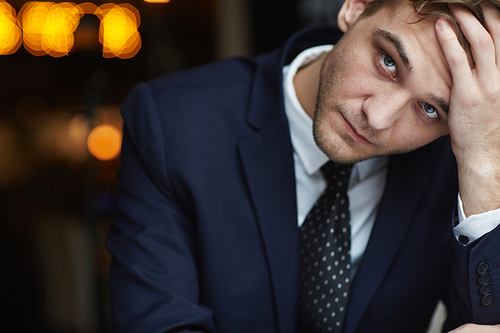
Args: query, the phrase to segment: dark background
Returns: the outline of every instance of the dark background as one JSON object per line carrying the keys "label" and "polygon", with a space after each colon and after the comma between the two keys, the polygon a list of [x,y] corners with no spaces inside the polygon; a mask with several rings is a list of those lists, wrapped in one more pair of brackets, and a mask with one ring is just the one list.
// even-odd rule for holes
{"label": "dark background", "polygon": [[[91,15],[84,15],[75,34],[75,49],[67,56],[56,58],[49,56],[33,56],[22,47],[14,54],[0,57],[1,80],[0,85],[0,235],[0,299],[4,305],[0,315],[0,332],[109,332],[108,268],[110,257],[104,246],[104,237],[114,210],[115,176],[119,169],[119,158],[108,161],[99,161],[87,152],[85,137],[94,126],[108,123],[120,128],[119,105],[134,84],[165,74],[217,60],[231,54],[222,52],[221,21],[220,7],[222,0],[173,0],[164,4],[150,4],[136,0],[130,0],[131,4],[140,11],[142,48],[132,59],[104,58],[98,39],[99,18]],[[234,50],[234,54],[252,54],[269,51],[283,43],[291,34],[302,26],[333,21],[338,2],[313,0],[241,1],[247,5],[243,13],[247,23],[241,39],[246,49]],[[19,111],[27,102],[32,122],[28,127],[20,121]],[[7,1],[19,12],[25,1]],[[112,2],[99,0],[92,3],[99,5]]]}

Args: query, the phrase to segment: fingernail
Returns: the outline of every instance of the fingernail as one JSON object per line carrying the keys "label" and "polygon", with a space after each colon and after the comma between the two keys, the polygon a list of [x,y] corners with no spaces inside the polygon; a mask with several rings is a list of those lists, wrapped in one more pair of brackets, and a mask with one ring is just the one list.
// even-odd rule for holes
{"label": "fingernail", "polygon": [[442,18],[439,18],[437,21],[437,26],[441,28],[446,28],[450,27],[449,23],[446,19]]}

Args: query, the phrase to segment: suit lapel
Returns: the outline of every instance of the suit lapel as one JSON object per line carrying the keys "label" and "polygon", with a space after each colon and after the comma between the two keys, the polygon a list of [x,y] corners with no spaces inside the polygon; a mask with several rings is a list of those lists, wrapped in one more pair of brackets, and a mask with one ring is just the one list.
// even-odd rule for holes
{"label": "suit lapel", "polygon": [[280,121],[239,144],[239,151],[261,233],[263,244],[266,251],[269,269],[276,301],[277,317],[282,319],[280,323],[282,333],[292,331],[294,327],[285,327],[291,323],[283,319],[288,318],[295,313],[298,261],[298,231],[296,218],[296,207],[295,186],[291,145],[286,121]]}
{"label": "suit lapel", "polygon": [[295,312],[298,266],[298,237],[295,180],[293,162],[293,150],[290,137],[288,123],[283,107],[281,75],[282,67],[278,53],[259,57],[260,65],[257,70],[248,105],[247,123],[255,130],[254,134],[241,141],[238,145],[238,150],[261,235],[262,243],[265,250],[275,299],[276,315],[279,326],[278,330],[282,332],[290,332],[294,330],[293,316]]}
{"label": "suit lapel", "polygon": [[258,66],[249,99],[247,119],[247,124],[255,130],[255,134],[238,143],[238,150],[261,233],[263,245],[267,255],[268,265],[275,296],[276,314],[280,332],[294,332],[298,281],[299,233],[297,223],[297,216],[295,178],[293,163],[293,153],[288,124],[284,110],[282,84],[282,68],[297,56],[300,52],[309,47],[336,42],[342,34],[339,30],[311,28],[292,37],[282,51],[262,56],[257,59]]}
{"label": "suit lapel", "polygon": [[353,332],[357,326],[370,302],[381,284],[414,216],[419,201],[423,194],[424,186],[429,175],[430,169],[428,164],[429,150],[427,146],[411,153],[390,157],[386,186],[373,229],[364,255],[359,267],[352,285],[345,325],[344,332]]}

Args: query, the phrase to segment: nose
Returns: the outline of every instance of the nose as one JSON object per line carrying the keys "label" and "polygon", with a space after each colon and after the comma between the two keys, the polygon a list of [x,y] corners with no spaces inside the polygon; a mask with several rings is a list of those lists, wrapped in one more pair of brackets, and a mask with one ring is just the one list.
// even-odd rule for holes
{"label": "nose", "polygon": [[363,111],[366,116],[367,122],[371,129],[379,131],[388,129],[394,125],[403,115],[405,110],[407,110],[411,102],[406,92],[402,90],[391,91],[383,90],[385,91],[380,91],[368,97],[363,104]]}

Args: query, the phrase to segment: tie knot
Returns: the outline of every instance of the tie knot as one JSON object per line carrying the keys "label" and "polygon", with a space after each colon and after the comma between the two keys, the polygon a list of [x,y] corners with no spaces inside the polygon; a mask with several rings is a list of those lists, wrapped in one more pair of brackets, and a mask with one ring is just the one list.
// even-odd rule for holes
{"label": "tie knot", "polygon": [[352,164],[341,164],[331,161],[326,162],[321,168],[321,170],[328,184],[335,184],[335,186],[343,187],[347,188],[353,166]]}

